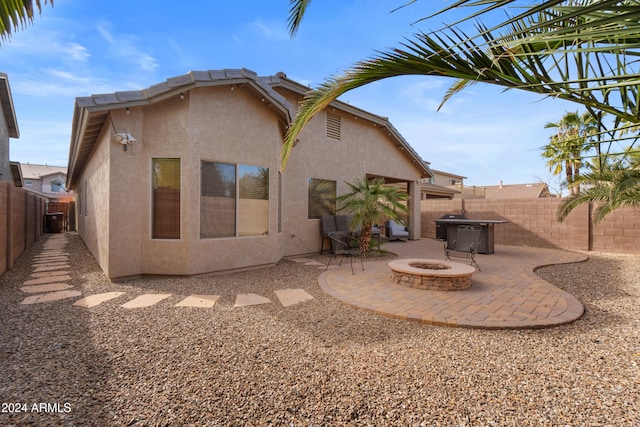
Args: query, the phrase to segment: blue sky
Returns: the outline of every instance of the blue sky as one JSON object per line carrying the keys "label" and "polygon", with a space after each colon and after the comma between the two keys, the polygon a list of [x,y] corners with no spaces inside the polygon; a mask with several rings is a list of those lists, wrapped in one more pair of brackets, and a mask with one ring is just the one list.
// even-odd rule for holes
{"label": "blue sky", "polygon": [[[423,1],[390,14],[405,1],[374,0],[316,1],[312,3],[296,38],[290,39],[287,30],[288,0],[224,2],[194,0],[184,3],[138,0],[87,1],[83,0],[56,0],[53,8],[47,4],[31,26],[15,33],[0,49],[0,71],[8,73],[21,136],[11,140],[11,160],[15,161],[66,166],[75,97],[145,88],[188,71],[246,67],[264,76],[283,71],[293,80],[312,86],[381,50],[393,47],[419,30],[433,29],[436,24],[411,26],[416,18],[425,16],[442,2]],[[341,99],[375,114],[387,117],[432,168],[465,176],[469,185],[515,184],[544,181],[556,188],[558,180],[550,175],[539,153],[552,132],[543,125],[559,120],[566,111],[583,111],[579,105],[516,91],[503,92],[501,88],[478,84],[469,88],[448,102],[441,111],[435,111],[452,80],[432,77],[401,77],[383,81],[348,93]]]}

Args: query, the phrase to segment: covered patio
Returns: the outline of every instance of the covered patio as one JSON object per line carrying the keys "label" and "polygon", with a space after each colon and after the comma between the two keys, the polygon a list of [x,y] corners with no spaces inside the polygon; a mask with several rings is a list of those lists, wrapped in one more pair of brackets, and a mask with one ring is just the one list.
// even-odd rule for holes
{"label": "covered patio", "polygon": [[[534,273],[537,268],[548,265],[586,261],[588,257],[581,253],[550,249],[533,248],[521,246],[499,246],[493,255],[477,254],[476,259],[483,269],[473,274],[471,288],[459,291],[436,291],[411,288],[394,283],[388,265],[389,260],[366,262],[363,272],[358,268],[353,275],[348,265],[329,269],[319,276],[319,284],[323,291],[347,304],[393,318],[443,326],[497,329],[516,328],[536,328],[553,326],[572,322],[580,318],[584,312],[583,305],[573,296],[542,279]],[[431,239],[422,239],[417,241],[385,243],[384,249],[395,254],[400,258],[417,258],[444,259],[443,242]]]}

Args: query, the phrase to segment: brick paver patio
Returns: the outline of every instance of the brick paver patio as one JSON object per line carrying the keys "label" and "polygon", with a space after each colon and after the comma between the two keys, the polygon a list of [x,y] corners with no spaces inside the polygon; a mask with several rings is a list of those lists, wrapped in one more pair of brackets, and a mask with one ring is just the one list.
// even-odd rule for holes
{"label": "brick paver patio", "polygon": [[[538,277],[534,272],[536,268],[547,265],[585,261],[588,257],[584,254],[560,250],[498,245],[494,254],[475,256],[483,271],[474,273],[470,289],[458,291],[435,291],[415,289],[392,282],[388,261],[366,262],[364,272],[357,268],[353,275],[347,261],[342,267],[329,269],[319,277],[319,285],[328,294],[348,304],[394,318],[442,326],[488,328],[532,328],[545,327],[572,322],[581,317],[584,311],[582,304],[573,296]],[[431,239],[422,239],[417,241],[386,243],[384,249],[397,254],[401,258],[421,258],[444,259],[443,242]]]}

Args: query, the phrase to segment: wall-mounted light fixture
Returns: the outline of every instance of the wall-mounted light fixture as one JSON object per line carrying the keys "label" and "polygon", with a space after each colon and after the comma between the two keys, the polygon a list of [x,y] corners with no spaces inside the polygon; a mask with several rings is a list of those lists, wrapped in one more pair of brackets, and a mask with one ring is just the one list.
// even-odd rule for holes
{"label": "wall-mounted light fixture", "polygon": [[125,151],[127,151],[127,147],[135,142],[136,142],[136,140],[131,134],[127,133],[117,133],[113,135],[113,140],[114,142],[122,144],[124,152]]}

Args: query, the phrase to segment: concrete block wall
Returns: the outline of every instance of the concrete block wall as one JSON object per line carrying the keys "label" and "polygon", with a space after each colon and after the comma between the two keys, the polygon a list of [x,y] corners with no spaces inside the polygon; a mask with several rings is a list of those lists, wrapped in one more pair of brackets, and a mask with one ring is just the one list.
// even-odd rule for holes
{"label": "concrete block wall", "polygon": [[43,223],[45,208],[45,198],[39,196],[21,188],[15,188],[12,182],[0,182],[0,274],[12,268],[15,262],[22,253],[36,242],[43,233]]}
{"label": "concrete block wall", "polygon": [[607,217],[599,224],[594,224],[591,218],[591,206],[583,205],[577,208],[561,223],[556,218],[557,209],[562,199],[554,198],[542,198],[538,199],[512,199],[490,200],[483,199],[463,200],[422,200],[422,238],[436,238],[436,226],[434,220],[448,213],[463,213],[470,219],[502,219],[510,222],[496,225],[494,235],[496,244],[519,245],[547,248],[557,248],[573,250],[590,250],[623,253],[640,253],[640,208],[622,208]]}
{"label": "concrete block wall", "polygon": [[592,232],[592,250],[597,251],[635,254],[640,253],[640,208],[625,207],[617,210],[610,214],[600,223],[593,225]]}

